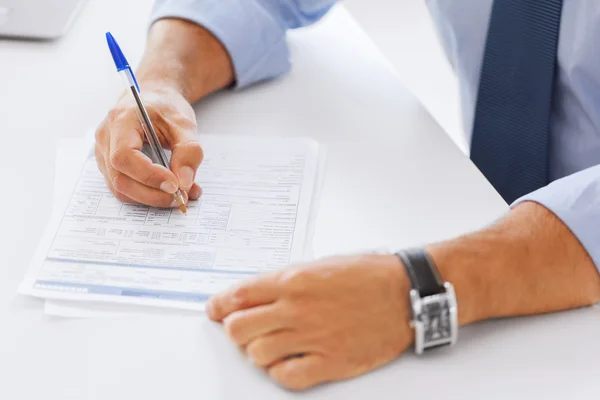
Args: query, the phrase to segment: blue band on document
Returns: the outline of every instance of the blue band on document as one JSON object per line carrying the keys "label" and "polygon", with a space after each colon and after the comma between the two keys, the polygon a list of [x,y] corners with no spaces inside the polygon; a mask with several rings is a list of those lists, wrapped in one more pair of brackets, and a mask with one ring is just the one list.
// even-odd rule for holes
{"label": "blue band on document", "polygon": [[45,285],[44,289],[52,290],[63,291],[61,288],[73,288],[86,289],[88,294],[95,294],[119,296],[130,297],[142,297],[147,298],[169,300],[187,302],[205,302],[213,295],[202,293],[190,293],[155,290],[150,290],[109,286],[92,285],[55,281],[36,280],[35,285]]}

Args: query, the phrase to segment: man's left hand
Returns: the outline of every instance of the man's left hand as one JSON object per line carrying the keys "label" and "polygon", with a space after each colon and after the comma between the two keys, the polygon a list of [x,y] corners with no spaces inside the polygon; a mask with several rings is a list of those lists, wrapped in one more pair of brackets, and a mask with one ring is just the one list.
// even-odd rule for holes
{"label": "man's left hand", "polygon": [[366,255],[333,258],[276,272],[255,278],[212,298],[207,306],[207,314],[212,320],[222,322],[229,337],[244,350],[253,363],[262,368],[281,385],[294,390],[304,389],[322,383],[357,376],[393,360],[413,342],[414,334],[410,326],[409,281],[399,260],[394,255]]}

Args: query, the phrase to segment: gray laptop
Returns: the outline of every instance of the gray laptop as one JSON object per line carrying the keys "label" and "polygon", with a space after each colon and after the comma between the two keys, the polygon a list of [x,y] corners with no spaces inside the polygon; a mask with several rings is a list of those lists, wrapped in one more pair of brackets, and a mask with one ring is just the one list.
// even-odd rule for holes
{"label": "gray laptop", "polygon": [[32,38],[33,39],[55,39],[65,34],[86,0],[0,0],[0,37]]}

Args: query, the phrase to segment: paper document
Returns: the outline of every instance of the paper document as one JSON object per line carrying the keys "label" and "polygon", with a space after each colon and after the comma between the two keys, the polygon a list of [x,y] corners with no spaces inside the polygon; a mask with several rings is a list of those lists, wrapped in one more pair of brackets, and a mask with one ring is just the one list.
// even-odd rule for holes
{"label": "paper document", "polygon": [[109,191],[93,157],[87,159],[65,210],[55,215],[36,253],[29,272],[20,289],[21,293],[52,299],[112,302],[194,309],[201,309],[208,297],[249,276],[283,267],[302,258],[318,164],[318,149],[315,142],[305,139],[294,139],[218,136],[202,136],[205,157],[196,180],[204,191],[200,201],[188,203],[188,216],[175,209],[157,209],[139,205],[120,203]]}

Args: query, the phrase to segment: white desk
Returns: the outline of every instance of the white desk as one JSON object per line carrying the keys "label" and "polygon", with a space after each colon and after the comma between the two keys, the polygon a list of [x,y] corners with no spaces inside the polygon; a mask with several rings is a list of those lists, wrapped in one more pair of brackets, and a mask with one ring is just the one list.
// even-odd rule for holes
{"label": "white desk", "polygon": [[[0,42],[0,132],[5,150],[0,165],[3,184],[0,203],[2,211],[0,286],[0,399],[70,399],[155,400],[187,398],[212,400],[229,399],[383,399],[416,398],[425,392],[463,399],[505,399],[509,398],[588,399],[597,397],[600,392],[598,353],[600,346],[600,314],[590,309],[558,315],[488,323],[463,329],[461,342],[453,351],[437,353],[423,360],[408,354],[381,370],[350,382],[326,386],[301,394],[286,393],[242,359],[218,326],[201,318],[155,317],[107,320],[61,320],[43,316],[41,302],[14,295],[50,213],[51,204],[43,204],[53,190],[54,149],[59,136],[81,136],[87,128],[95,126],[112,103],[120,84],[111,64],[102,34],[107,29],[114,31],[134,63],[141,53],[147,19],[133,6],[149,7],[148,2],[117,0],[94,0],[88,5],[68,37],[58,43]],[[507,209],[498,196],[404,88],[391,68],[344,10],[339,8],[318,28],[292,35],[292,44],[296,67],[291,76],[239,93],[222,93],[197,106],[201,132],[312,136],[329,147],[329,159],[313,247],[318,254],[385,246],[399,247],[444,238],[478,227],[497,217]]]}

